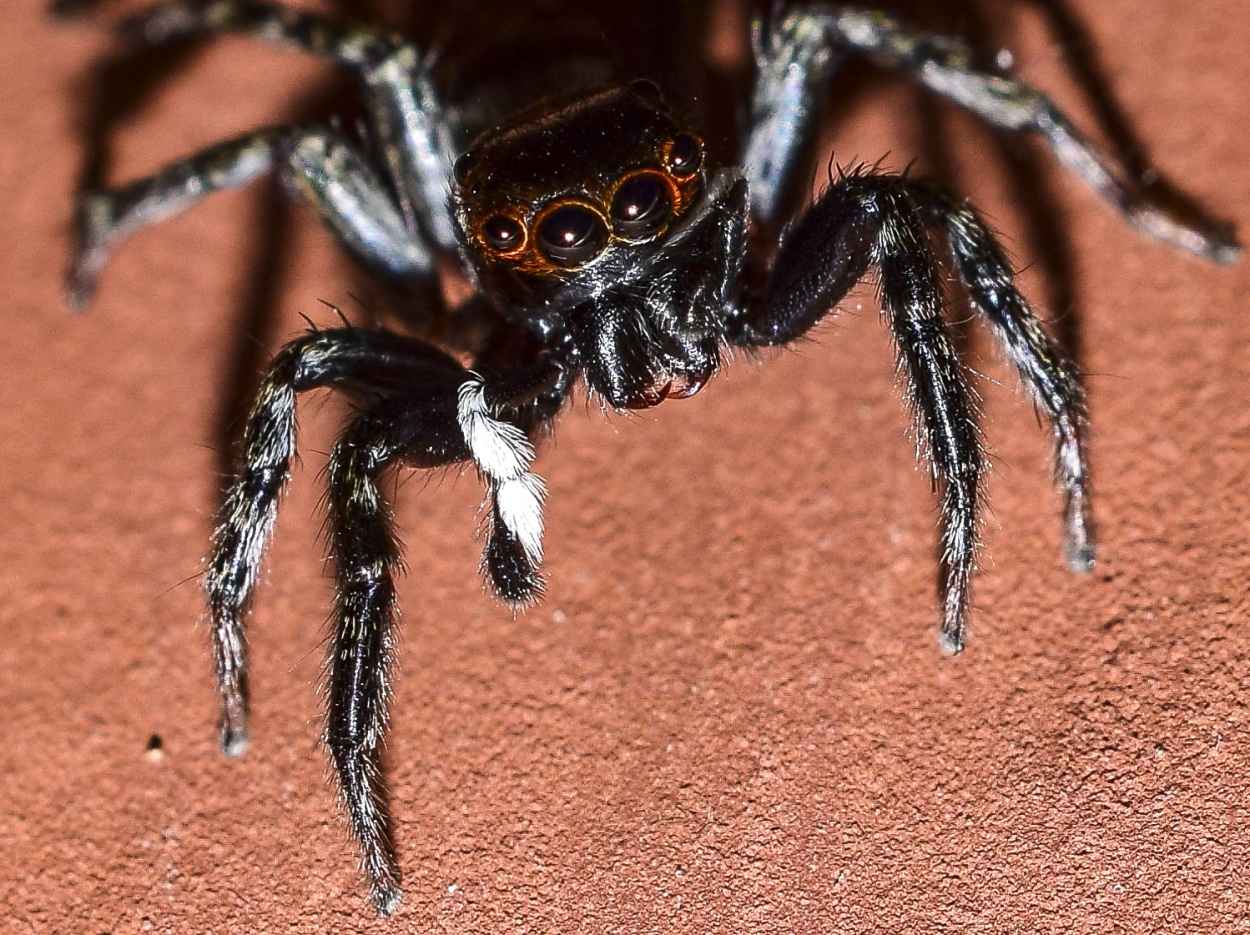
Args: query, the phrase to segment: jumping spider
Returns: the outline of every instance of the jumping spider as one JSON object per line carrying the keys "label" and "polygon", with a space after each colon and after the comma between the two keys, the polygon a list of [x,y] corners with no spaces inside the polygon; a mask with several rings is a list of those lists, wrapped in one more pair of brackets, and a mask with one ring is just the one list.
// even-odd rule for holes
{"label": "jumping spider", "polygon": [[[915,33],[882,11],[815,4],[778,7],[754,34],[754,79],[737,166],[715,167],[702,141],[652,79],[663,74],[626,61],[576,4],[547,3],[521,35],[483,15],[470,27],[482,47],[506,57],[506,69],[456,68],[451,44],[438,57],[403,38],[252,0],[173,0],[123,21],[121,33],[147,46],[198,33],[240,33],[321,56],[354,72],[362,86],[367,119],[358,138],[331,125],[266,128],[211,147],[131,185],[86,196],[81,205],[82,239],[70,272],[70,302],[85,304],[110,253],[126,235],[190,207],[211,192],[278,171],[359,262],[421,297],[410,317],[462,322],[442,347],[388,330],[346,326],[307,333],[282,348],[265,375],[246,426],[240,470],[225,498],[204,577],[222,705],[222,744],[228,756],[241,753],[249,741],[244,621],[295,448],[296,397],[327,386],[349,394],[360,408],[329,455],[327,506],[338,586],[324,734],[377,911],[394,911],[402,895],[378,761],[386,727],[400,554],[379,482],[388,468],[473,464],[486,487],[485,575],[498,596],[515,608],[540,596],[544,484],[533,471],[533,438],[546,432],[580,380],[611,409],[638,409],[694,395],[717,373],[724,349],[783,346],[806,335],[870,269],[874,269],[941,505],[941,646],[953,654],[963,647],[986,463],[967,374],[947,330],[936,242],[943,242],[973,306],[989,324],[1053,432],[1057,480],[1064,499],[1065,554],[1072,571],[1087,572],[1094,562],[1083,432],[1086,405],[1078,373],[1030,310],[993,235],[971,205],[921,178],[863,167],[840,172],[805,211],[811,152],[823,100],[843,60],[857,55],[896,68],[999,129],[1036,133],[1063,164],[1144,232],[1221,263],[1234,259],[1238,245],[1211,220],[1189,223],[1148,201],[1128,172],[1090,145],[1041,93],[1002,74],[978,72],[959,43]],[[438,263],[458,258],[477,293],[453,310],[441,292]],[[657,48],[667,29],[652,23]]]}

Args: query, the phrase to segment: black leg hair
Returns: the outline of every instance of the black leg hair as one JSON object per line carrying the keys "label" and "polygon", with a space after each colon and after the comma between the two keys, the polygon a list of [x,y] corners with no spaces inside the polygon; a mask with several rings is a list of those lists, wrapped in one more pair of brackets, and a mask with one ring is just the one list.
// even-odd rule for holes
{"label": "black leg hair", "polygon": [[[381,777],[380,750],[386,730],[397,606],[394,578],[402,563],[388,507],[379,488],[379,476],[399,459],[409,466],[429,467],[472,458],[487,481],[489,524],[482,566],[500,597],[513,604],[532,600],[540,587],[542,481],[527,470],[534,453],[520,429],[491,415],[485,385],[470,373],[454,393],[388,395],[356,419],[334,447],[328,466],[328,499],[333,556],[337,577],[337,614],[329,663],[329,697],[324,740],[333,761],[352,829],[362,849],[362,862],[376,909],[385,916],[396,908],[401,897],[399,869],[394,855],[391,824]],[[553,367],[540,364],[527,380],[523,373],[514,379],[508,406],[522,405],[540,388],[548,388],[557,375]]]}
{"label": "black leg hair", "polygon": [[504,415],[538,426],[559,407],[546,397],[566,393],[572,380],[562,368],[543,359],[489,385],[454,359],[428,344],[388,332],[347,328],[311,333],[283,347],[268,371],[247,424],[241,469],[224,502],[205,577],[222,711],[222,746],[229,756],[241,754],[248,744],[247,660],[244,619],[294,455],[296,395],[314,388],[335,387],[372,402],[335,444],[327,470],[332,555],[338,579],[336,621],[328,666],[329,698],[324,740],[334,765],[375,906],[384,915],[399,905],[400,887],[380,769],[380,748],[385,731],[396,614],[395,574],[401,567],[399,548],[378,482],[384,470],[399,461],[418,469],[472,461],[487,484],[488,526],[482,568],[498,594],[512,605],[531,601],[540,589],[543,481],[528,470],[534,454],[525,432]]}
{"label": "black leg hair", "polygon": [[976,422],[976,397],[941,315],[945,303],[938,276],[939,264],[925,229],[926,222],[941,227],[947,235],[974,302],[983,311],[1052,424],[1057,440],[1057,471],[1066,496],[1067,561],[1075,570],[1088,570],[1094,558],[1089,529],[1086,469],[1081,445],[1084,399],[1076,373],[1027,307],[994,240],[976,214],[927,183],[900,177],[861,172],[842,177],[800,220],[784,242],[762,296],[728,325],[727,338],[736,345],[779,345],[798,339],[821,320],[873,264],[879,269],[881,294],[919,424],[917,434],[922,452],[928,455],[941,501],[943,551],[941,645],[950,653],[962,650],[978,542],[980,483],[987,465]]}
{"label": "black leg hair", "polygon": [[[229,756],[243,752],[248,742],[244,612],[251,596],[295,449],[296,395],[320,387],[336,387],[358,395],[401,399],[404,462],[417,467],[433,467],[462,461],[474,463],[487,481],[490,524],[483,565],[498,594],[512,604],[530,600],[540,587],[542,481],[528,470],[535,454],[524,431],[502,417],[506,411],[518,412],[546,394],[567,392],[570,383],[561,369],[545,361],[491,388],[455,360],[430,345],[389,332],[348,328],[311,333],[288,344],[276,357],[262,383],[244,434],[242,466],[223,503],[205,577],[223,711],[222,746]],[[341,445],[330,475],[351,478],[359,456]],[[559,409],[551,404],[546,412],[526,419],[536,425]],[[341,495],[335,505],[352,503]],[[514,556],[521,548],[524,562]]]}
{"label": "black leg hair", "polygon": [[451,166],[455,156],[451,128],[444,116],[439,97],[427,73],[428,56],[401,36],[379,32],[359,25],[341,23],[319,15],[252,0],[173,0],[123,20],[121,30],[136,41],[155,46],[181,37],[206,33],[238,33],[319,56],[354,70],[363,81],[374,144],[384,160],[411,234],[421,228],[438,247],[453,252],[458,245],[453,219],[449,210]]}
{"label": "black leg hair", "polygon": [[963,648],[965,625],[970,599],[970,587],[978,545],[980,482],[986,468],[986,457],[978,436],[976,398],[942,316],[944,300],[939,280],[937,261],[922,225],[902,192],[878,201],[880,230],[872,251],[872,261],[880,271],[880,290],[908,386],[907,398],[916,412],[918,451],[929,458],[935,487],[939,490],[942,525],[941,587],[943,607],[939,639],[946,652],[957,653]]}
{"label": "black leg hair", "polygon": [[[423,463],[439,463],[448,456],[447,443],[458,430],[446,398],[394,396],[385,398],[354,421],[335,446],[328,466],[328,499],[332,554],[337,574],[337,610],[328,665],[328,699],[324,741],[333,762],[353,834],[361,846],[363,868],[377,912],[388,915],[400,902],[400,874],[394,854],[391,825],[381,774],[381,747],[386,729],[397,609],[394,575],[402,565],[388,507],[379,488],[380,474],[400,456]],[[457,459],[469,456],[462,443],[452,445]]]}
{"label": "black leg hair", "polygon": [[[441,386],[445,398],[452,400],[465,372],[455,360],[422,343],[390,333],[355,329],[313,332],[288,344],[274,359],[261,386],[245,430],[240,473],[227,492],[213,539],[204,582],[210,613],[217,674],[222,700],[222,747],[228,755],[239,755],[248,744],[246,643],[243,620],[257,577],[295,450],[296,394],[319,387],[335,386],[383,393],[398,385]],[[445,462],[467,459],[470,453],[458,433],[452,408],[446,441]]]}
{"label": "black leg hair", "polygon": [[1014,284],[1014,278],[1002,250],[972,206],[929,184],[917,183],[915,196],[925,209],[930,223],[944,231],[973,304],[984,314],[1036,402],[1045,413],[1054,434],[1056,479],[1065,497],[1065,560],[1073,572],[1088,573],[1095,564],[1095,546],[1090,513],[1089,480],[1082,439],[1087,414],[1084,392],[1077,369],[1033,315]]}
{"label": "black leg hair", "polygon": [[80,307],[91,299],[98,277],[118,243],[138,230],[182,213],[213,192],[244,185],[278,166],[287,184],[308,202],[345,247],[365,265],[390,276],[426,286],[422,294],[438,295],[432,253],[420,236],[410,233],[387,187],[351,142],[327,128],[270,128],[216,144],[153,175],[117,189],[85,195],[79,207],[79,244],[68,275],[67,300],[72,307]]}
{"label": "black leg hair", "polygon": [[744,148],[743,163],[751,180],[756,218],[770,228],[782,219],[800,179],[824,98],[841,54],[864,54],[887,66],[906,71],[931,90],[967,109],[991,126],[1009,131],[1037,133],[1045,141],[1058,160],[1110,204],[1138,231],[1219,263],[1232,263],[1241,253],[1228,225],[1198,213],[1183,217],[1166,206],[1154,204],[1126,168],[1091,144],[1043,93],[1010,78],[973,69],[968,51],[954,38],[917,34],[885,11],[820,4],[781,12],[756,39],[757,78],[752,101],[751,130]]}

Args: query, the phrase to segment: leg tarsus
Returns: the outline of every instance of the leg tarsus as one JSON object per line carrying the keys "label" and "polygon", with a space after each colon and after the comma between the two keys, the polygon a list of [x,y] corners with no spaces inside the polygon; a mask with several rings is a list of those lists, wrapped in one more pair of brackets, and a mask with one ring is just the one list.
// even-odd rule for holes
{"label": "leg tarsus", "polygon": [[376,751],[327,738],[326,743],[339,780],[341,796],[348,813],[353,833],[361,848],[361,867],[368,884],[371,903],[380,916],[391,915],[402,901],[402,882],[391,834],[391,821],[381,781],[381,766]]}

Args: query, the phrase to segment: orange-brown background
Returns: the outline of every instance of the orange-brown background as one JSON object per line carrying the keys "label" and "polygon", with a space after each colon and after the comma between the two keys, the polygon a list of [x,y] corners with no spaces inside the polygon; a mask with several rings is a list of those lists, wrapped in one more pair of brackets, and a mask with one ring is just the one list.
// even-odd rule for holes
{"label": "orange-brown background", "polygon": [[[1250,262],[1223,270],[1137,238],[1082,186],[1045,167],[1075,259],[1065,286],[1044,275],[1061,246],[1025,237],[1006,176],[978,132],[950,158],[958,178],[1011,240],[1028,289],[1078,332],[1091,394],[1101,565],[1087,580],[1064,571],[1045,439],[985,337],[972,329],[974,365],[1005,386],[985,383],[987,435],[996,453],[987,547],[968,652],[948,660],[935,647],[934,508],[903,428],[888,343],[867,288],[798,352],[738,363],[696,398],[628,419],[574,406],[538,462],[550,485],[546,603],[517,620],[480,591],[473,529],[480,490],[473,476],[405,480],[397,501],[410,567],[389,760],[406,902],[389,923],[373,919],[318,748],[318,669],[330,592],[322,571],[317,475],[342,409],[316,400],[303,408],[303,463],[287,499],[253,621],[255,741],[246,758],[229,763],[217,751],[214,696],[196,581],[215,498],[224,379],[236,354],[250,261],[264,248],[258,195],[219,195],[188,216],[136,238],[119,254],[87,314],[70,316],[59,302],[90,64],[111,45],[100,30],[50,24],[35,0],[10,0],[0,11],[0,281],[5,305],[0,395],[0,930],[20,932],[930,932],[1232,932],[1250,926],[1248,599],[1250,563]],[[1250,24],[1243,1],[1079,0],[1105,75],[1161,169],[1250,234]],[[327,74],[319,64],[234,39],[186,60],[138,113],[109,127],[113,180],[128,179],[222,136],[289,115],[289,102]],[[357,310],[359,284],[312,218],[294,214],[270,344],[331,316],[319,299]],[[897,168],[924,144],[906,83],[887,79],[846,109],[835,152],[844,163],[889,152]],[[1091,123],[1035,4],[987,4],[998,38],[1017,50],[1019,69]],[[937,19],[959,29],[958,5],[941,4]],[[151,734],[163,738],[164,758],[144,755]]]}

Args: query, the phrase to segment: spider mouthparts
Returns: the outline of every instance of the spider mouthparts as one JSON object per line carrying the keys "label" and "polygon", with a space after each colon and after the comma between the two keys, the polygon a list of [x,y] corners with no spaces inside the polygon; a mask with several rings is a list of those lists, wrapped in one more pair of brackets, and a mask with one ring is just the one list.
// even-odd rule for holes
{"label": "spider mouthparts", "polygon": [[710,377],[710,373],[699,373],[697,374],[682,374],[669,383],[666,389],[667,398],[676,399],[685,399],[696,395],[706,384]]}
{"label": "spider mouthparts", "polygon": [[706,385],[711,373],[680,373],[668,379],[662,386],[654,384],[626,403],[627,408],[637,410],[652,408],[667,399],[686,399],[698,393]]}

